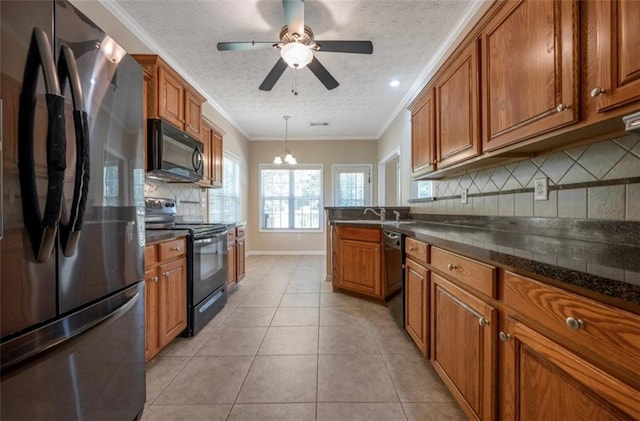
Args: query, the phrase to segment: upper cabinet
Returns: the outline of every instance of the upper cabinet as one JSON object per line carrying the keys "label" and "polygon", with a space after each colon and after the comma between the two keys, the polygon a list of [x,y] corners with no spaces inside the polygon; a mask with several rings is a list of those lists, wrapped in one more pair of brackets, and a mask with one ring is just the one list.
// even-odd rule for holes
{"label": "upper cabinet", "polygon": [[436,149],[438,166],[443,167],[454,164],[466,159],[479,155],[480,151],[478,118],[479,114],[478,51],[477,42],[471,41],[451,62],[445,65],[445,70],[436,80],[435,88],[436,92]]}
{"label": "upper cabinet", "polygon": [[640,55],[638,51],[640,44],[640,32],[637,27],[640,20],[640,5],[637,1],[631,0],[622,1],[616,0],[591,0],[584,6],[593,26],[587,28],[588,34],[588,39],[595,50],[592,55],[588,55],[588,68],[594,69],[594,77],[590,79],[592,86],[586,86],[588,99],[594,101],[594,107],[598,113],[606,112],[618,107],[640,99]]}
{"label": "upper cabinet", "polygon": [[490,151],[575,122],[578,118],[578,61],[579,43],[578,6],[575,1],[561,0],[523,0],[507,2],[487,23],[481,31],[482,54],[483,106],[483,151]]}
{"label": "upper cabinet", "polygon": [[201,141],[205,144],[204,163],[204,179],[197,183],[204,187],[212,188],[210,187],[218,188],[222,187],[222,173],[223,151],[223,142],[222,135],[216,129],[213,124],[203,119],[202,124],[202,132]]}
{"label": "upper cabinet", "polygon": [[432,87],[428,87],[424,91],[422,95],[411,109],[412,145],[412,175],[415,177],[436,170],[435,151],[435,92]]}
{"label": "upper cabinet", "polygon": [[202,105],[205,101],[204,97],[200,94],[166,63],[157,55],[142,54],[133,56],[145,69],[151,76],[151,81],[148,85],[147,112],[147,118],[161,118],[165,120],[198,139],[202,138]]}

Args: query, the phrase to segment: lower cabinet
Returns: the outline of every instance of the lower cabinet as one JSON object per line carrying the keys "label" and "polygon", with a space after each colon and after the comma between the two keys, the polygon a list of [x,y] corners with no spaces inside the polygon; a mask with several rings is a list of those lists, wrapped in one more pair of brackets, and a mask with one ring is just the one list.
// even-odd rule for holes
{"label": "lower cabinet", "polygon": [[346,227],[334,227],[333,233],[336,246],[333,251],[333,284],[334,288],[350,291],[376,298],[383,298],[384,292],[382,282],[382,240],[380,228]]}
{"label": "lower cabinet", "polygon": [[428,356],[429,350],[429,302],[430,290],[429,281],[430,275],[428,270],[424,267],[410,259],[407,259],[405,265],[405,329],[422,353],[423,355]]}
{"label": "lower cabinet", "polygon": [[494,351],[497,335],[495,325],[497,313],[496,309],[433,272],[431,278],[431,355],[433,366],[450,390],[468,417],[475,420],[491,420],[495,417],[496,363]]}
{"label": "lower cabinet", "polygon": [[186,243],[184,238],[180,238],[145,247],[145,288],[146,332],[145,359],[148,361],[185,329],[187,325],[187,264],[185,256],[186,250]]}
{"label": "lower cabinet", "polygon": [[227,231],[227,290],[230,291],[235,287],[237,283],[236,264],[236,254],[237,250],[236,247],[235,228]]}
{"label": "lower cabinet", "polygon": [[245,276],[246,271],[245,266],[245,226],[240,226],[236,228],[236,274],[237,282],[240,282]]}

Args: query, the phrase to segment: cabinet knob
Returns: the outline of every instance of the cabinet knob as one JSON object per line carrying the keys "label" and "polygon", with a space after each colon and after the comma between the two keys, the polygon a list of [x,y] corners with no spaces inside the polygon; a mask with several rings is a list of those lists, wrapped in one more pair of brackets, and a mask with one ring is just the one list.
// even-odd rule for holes
{"label": "cabinet knob", "polygon": [[502,331],[500,332],[499,333],[499,337],[500,341],[505,342],[509,341],[511,339],[511,335],[508,333]]}
{"label": "cabinet knob", "polygon": [[164,271],[166,272],[163,272],[163,275],[168,278],[170,274],[168,271]]}
{"label": "cabinet knob", "polygon": [[484,327],[489,324],[489,321],[486,319],[482,317],[478,319],[478,322],[481,327]]}
{"label": "cabinet knob", "polygon": [[181,247],[177,246],[178,247],[170,247],[171,252],[172,251],[176,251],[177,252],[181,251]]}
{"label": "cabinet knob", "polygon": [[409,249],[411,251],[415,251],[416,249],[416,247],[414,246],[410,246]]}
{"label": "cabinet knob", "polygon": [[598,87],[597,87],[592,90],[591,89],[590,96],[593,98],[605,93],[606,91],[605,89]]}
{"label": "cabinet knob", "polygon": [[151,279],[152,282],[156,282],[157,283],[159,279],[158,280],[158,276],[153,276]]}
{"label": "cabinet knob", "polygon": [[556,107],[556,111],[559,112],[565,111],[565,110],[569,108],[566,104],[561,103]]}
{"label": "cabinet knob", "polygon": [[452,270],[457,269],[457,265],[453,264],[448,264],[447,269],[451,271]]}
{"label": "cabinet knob", "polygon": [[566,323],[569,328],[575,331],[579,330],[585,327],[585,323],[582,319],[578,319],[571,317],[566,318]]}

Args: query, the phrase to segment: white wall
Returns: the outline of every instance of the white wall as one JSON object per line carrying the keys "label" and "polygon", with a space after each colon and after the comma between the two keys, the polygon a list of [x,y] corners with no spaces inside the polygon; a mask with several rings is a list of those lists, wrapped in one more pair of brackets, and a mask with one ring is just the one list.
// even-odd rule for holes
{"label": "white wall", "polygon": [[396,149],[400,146],[401,186],[401,204],[406,207],[409,196],[409,192],[411,177],[411,133],[410,112],[407,110],[402,110],[379,139],[378,144],[378,162],[391,154]]}

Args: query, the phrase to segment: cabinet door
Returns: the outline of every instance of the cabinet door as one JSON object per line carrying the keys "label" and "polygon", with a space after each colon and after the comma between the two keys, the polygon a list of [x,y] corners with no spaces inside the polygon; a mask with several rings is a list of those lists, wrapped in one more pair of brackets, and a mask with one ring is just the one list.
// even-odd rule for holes
{"label": "cabinet door", "polygon": [[150,360],[159,350],[158,342],[158,274],[156,267],[145,271],[145,325],[146,329],[145,342],[145,361]]}
{"label": "cabinet door", "polygon": [[412,176],[418,176],[436,170],[435,153],[435,96],[433,88],[429,88],[423,95],[412,111],[411,122],[411,144]]}
{"label": "cabinet door", "polygon": [[158,70],[159,102],[159,107],[158,112],[160,117],[175,125],[177,127],[182,129],[184,125],[184,88],[180,81],[164,68],[160,67]]}
{"label": "cabinet door", "polygon": [[186,328],[187,324],[187,302],[186,297],[187,287],[186,258],[180,258],[158,266],[159,284],[159,297],[158,301],[159,309],[159,344],[162,348],[167,344]]}
{"label": "cabinet door", "polygon": [[381,284],[381,247],[379,243],[368,242],[352,240],[341,240],[339,245],[340,251],[339,261],[341,281],[340,283],[342,288],[375,297],[382,297]]}
{"label": "cabinet door", "polygon": [[237,256],[236,257],[236,274],[237,282],[241,281],[245,275],[245,239],[238,239],[236,246],[237,246],[236,251]]}
{"label": "cabinet door", "polygon": [[501,419],[526,421],[549,420],[621,420],[640,419],[640,392],[591,364],[575,354],[522,323],[508,319],[505,332],[501,333],[501,339],[505,340],[501,346],[501,360],[506,379],[503,391],[505,402]]}
{"label": "cabinet door", "polygon": [[640,43],[640,32],[638,28],[640,20],[640,3],[633,0],[593,0],[595,4],[596,34],[596,42],[597,54],[594,58],[597,62],[598,86],[594,86],[590,94],[595,98],[597,110],[601,112],[610,110],[616,107],[633,101],[640,100],[640,56],[638,50]]}
{"label": "cabinet door", "polygon": [[483,110],[483,150],[489,151],[576,122],[579,116],[578,87],[578,8],[575,0],[522,0],[507,2],[487,24],[481,35],[482,46]]}
{"label": "cabinet door", "polygon": [[202,135],[202,103],[199,97],[195,95],[189,90],[185,90],[184,93],[185,109],[184,126],[184,130],[195,138],[200,139]]}
{"label": "cabinet door", "polygon": [[428,356],[429,329],[428,330],[429,296],[429,271],[425,268],[411,260],[407,259],[405,265],[406,269],[405,286],[405,329],[421,351],[423,355]]}
{"label": "cabinet door", "polygon": [[212,129],[207,123],[203,122],[202,127],[201,141],[203,142],[204,146],[204,151],[203,155],[204,159],[203,164],[203,179],[201,184],[208,186],[211,182],[212,173],[213,169],[213,147],[211,133],[212,133]]}
{"label": "cabinet door", "polygon": [[478,47],[476,41],[472,41],[451,63],[444,65],[445,71],[436,81],[436,150],[439,168],[454,164],[466,159],[479,155],[480,151],[479,126],[479,84],[478,61]]}
{"label": "cabinet door", "polygon": [[222,178],[223,170],[223,139],[221,135],[214,130],[212,130],[211,135],[212,154],[211,155],[211,184],[215,187],[222,187],[223,182]]}
{"label": "cabinet door", "polygon": [[481,420],[493,420],[495,416],[495,402],[496,370],[494,348],[496,337],[495,321],[496,312],[494,308],[432,272],[431,321],[431,353],[434,367],[470,419]]}
{"label": "cabinet door", "polygon": [[236,264],[236,255],[237,251],[235,241],[227,243],[227,254],[228,252],[227,259],[228,257],[227,264],[227,286],[231,289],[237,283]]}

